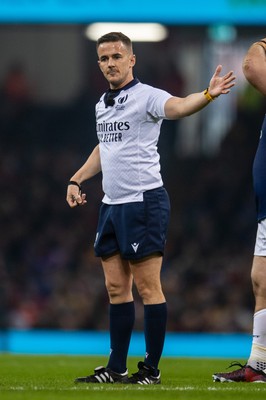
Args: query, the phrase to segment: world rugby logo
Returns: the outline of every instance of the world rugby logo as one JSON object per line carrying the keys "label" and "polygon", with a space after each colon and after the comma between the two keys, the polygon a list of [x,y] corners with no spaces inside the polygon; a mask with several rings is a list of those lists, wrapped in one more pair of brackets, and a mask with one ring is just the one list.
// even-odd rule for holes
{"label": "world rugby logo", "polygon": [[128,98],[128,93],[127,95],[122,97],[118,98],[118,103],[121,104],[125,103],[126,102]]}

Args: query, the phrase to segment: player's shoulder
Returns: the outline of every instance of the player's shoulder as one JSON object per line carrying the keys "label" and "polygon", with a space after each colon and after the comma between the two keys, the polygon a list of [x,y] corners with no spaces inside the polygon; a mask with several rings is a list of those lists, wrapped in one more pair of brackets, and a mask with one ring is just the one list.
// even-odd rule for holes
{"label": "player's shoulder", "polygon": [[148,96],[152,95],[156,95],[160,94],[167,93],[165,90],[155,87],[145,83],[139,82],[137,85],[132,88],[133,89],[135,89],[135,91],[140,92],[145,95]]}

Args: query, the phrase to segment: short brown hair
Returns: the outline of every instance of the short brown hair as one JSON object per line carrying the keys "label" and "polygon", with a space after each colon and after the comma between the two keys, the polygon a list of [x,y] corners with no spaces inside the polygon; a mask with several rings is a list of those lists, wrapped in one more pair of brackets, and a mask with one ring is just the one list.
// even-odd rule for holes
{"label": "short brown hair", "polygon": [[122,33],[120,32],[110,32],[100,37],[97,41],[96,45],[96,49],[98,49],[99,45],[103,43],[110,42],[116,42],[121,41],[129,50],[133,51],[131,39]]}

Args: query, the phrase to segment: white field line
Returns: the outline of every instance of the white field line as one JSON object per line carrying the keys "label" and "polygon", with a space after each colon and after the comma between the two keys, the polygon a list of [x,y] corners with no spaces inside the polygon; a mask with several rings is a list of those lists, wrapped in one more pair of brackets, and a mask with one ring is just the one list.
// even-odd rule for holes
{"label": "white field line", "polygon": [[[121,387],[109,385],[93,386],[80,385],[68,388],[62,388],[46,386],[34,386],[30,387],[16,386],[11,387],[8,389],[4,389],[4,391],[56,391],[75,391],[80,389],[90,391],[115,391],[119,392],[124,390],[139,391],[145,391],[149,386],[149,390],[155,391],[178,392],[186,392],[190,391],[205,392],[211,391],[218,392],[245,392],[247,388],[246,385],[242,387],[237,387],[226,385],[212,386],[205,388],[194,386],[178,386],[174,387],[162,386],[158,387],[157,385],[152,386],[148,385],[121,385]],[[266,387],[263,385],[259,387],[255,385],[251,388],[249,384],[249,388],[254,392],[258,392],[263,391]]]}

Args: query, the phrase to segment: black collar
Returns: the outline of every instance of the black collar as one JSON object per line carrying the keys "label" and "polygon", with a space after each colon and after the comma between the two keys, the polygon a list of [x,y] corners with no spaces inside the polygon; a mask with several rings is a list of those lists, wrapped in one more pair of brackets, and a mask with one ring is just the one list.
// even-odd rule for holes
{"label": "black collar", "polygon": [[122,90],[126,90],[132,87],[138,83],[140,83],[139,82],[138,78],[135,78],[123,87],[118,89],[108,89],[104,96],[105,109],[106,108],[109,106],[113,106],[115,103],[115,102],[114,98],[119,95],[119,94]]}

